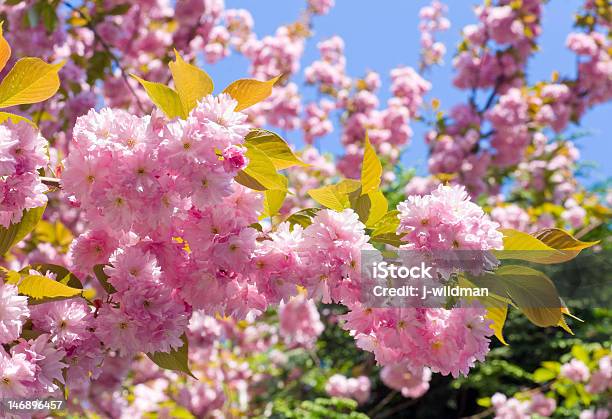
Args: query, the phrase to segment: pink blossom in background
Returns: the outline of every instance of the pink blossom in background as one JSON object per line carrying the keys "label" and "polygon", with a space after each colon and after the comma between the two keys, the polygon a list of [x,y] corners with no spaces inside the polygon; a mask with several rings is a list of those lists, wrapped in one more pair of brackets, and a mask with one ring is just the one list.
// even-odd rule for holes
{"label": "pink blossom in background", "polygon": [[328,379],[325,389],[328,395],[335,397],[342,397],[355,399],[358,403],[363,404],[369,400],[371,384],[369,378],[365,376],[353,377],[347,377],[339,374],[335,374]]}
{"label": "pink blossom in background", "polygon": [[316,341],[317,337],[323,332],[324,326],[321,320],[315,304],[300,294],[292,298],[286,303],[282,303],[279,307],[280,335],[284,337],[289,346],[296,345],[308,347],[312,347]]}
{"label": "pink blossom in background", "polygon": [[412,369],[408,363],[401,363],[394,365],[388,365],[383,368],[380,373],[381,379],[385,385],[401,393],[404,397],[417,398],[425,394],[428,390],[432,374],[430,368]]}

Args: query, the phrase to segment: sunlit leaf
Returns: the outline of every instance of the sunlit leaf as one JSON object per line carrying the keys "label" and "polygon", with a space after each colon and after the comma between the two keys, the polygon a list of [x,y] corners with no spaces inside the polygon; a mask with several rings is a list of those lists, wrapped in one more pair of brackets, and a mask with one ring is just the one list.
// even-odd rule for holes
{"label": "sunlit leaf", "polygon": [[261,81],[253,79],[240,79],[233,82],[222,91],[228,94],[238,102],[235,110],[240,111],[264,100],[270,96],[273,86],[280,77],[278,76],[267,81]]}
{"label": "sunlit leaf", "polygon": [[360,182],[352,179],[346,179],[337,184],[309,190],[308,193],[316,202],[328,208],[338,211],[342,211],[343,209],[350,208],[349,194],[360,188]]}
{"label": "sunlit leaf", "polygon": [[60,82],[58,74],[59,70],[63,67],[64,61],[57,64],[48,64],[37,58],[27,57],[19,60],[5,77],[0,85],[0,108],[4,108],[17,105],[37,103],[45,100],[54,95],[59,88]]}
{"label": "sunlit leaf", "polygon": [[256,128],[253,129],[246,135],[245,140],[247,144],[252,146],[263,152],[273,163],[276,169],[279,170],[285,169],[296,165],[303,166],[309,166],[300,160],[293,152],[287,143],[277,134],[267,130]]}
{"label": "sunlit leaf", "polygon": [[178,51],[175,50],[176,60],[168,64],[173,77],[175,88],[182,104],[184,114],[188,114],[204,96],[212,93],[214,89],[213,81],[207,73],[201,69],[183,60]]}
{"label": "sunlit leaf", "polygon": [[37,275],[28,275],[22,279],[18,286],[19,293],[26,295],[34,299],[57,299],[68,298],[80,295],[83,289],[74,288],[56,281],[48,277]]}
{"label": "sunlit leaf", "polygon": [[364,150],[364,154],[361,173],[361,181],[362,187],[361,194],[365,195],[378,189],[380,185],[382,173],[382,166],[380,161],[377,156],[375,151],[371,144],[366,133],[366,136]]}
{"label": "sunlit leaf", "polygon": [[0,112],[0,124],[4,123],[5,121],[9,120],[14,124],[21,123],[19,122],[24,122],[30,124],[32,127],[37,128],[36,124],[32,121],[22,116],[6,112]]}
{"label": "sunlit leaf", "polygon": [[[506,303],[498,301],[495,306],[490,304],[486,307],[487,313],[486,318],[492,321],[491,327],[494,331],[495,335],[502,344],[508,345],[503,336],[503,328],[506,320],[508,307]],[[491,303],[492,302],[497,300],[491,299]]]}
{"label": "sunlit leaf", "polygon": [[185,118],[187,114],[184,110],[180,99],[178,93],[166,85],[159,83],[147,81],[133,74],[130,75],[141,84],[149,97],[155,105],[165,113],[168,118]]}
{"label": "sunlit leaf", "polygon": [[42,275],[45,275],[50,272],[55,274],[56,281],[65,285],[75,288],[82,289],[83,285],[78,277],[66,268],[62,266],[54,264],[33,264],[25,268],[28,272],[29,268],[38,272]]}
{"label": "sunlit leaf", "polygon": [[3,21],[0,21],[0,72],[4,68],[9,59],[11,55],[11,50],[10,46],[6,40],[3,35]]}
{"label": "sunlit leaf", "polygon": [[264,218],[271,217],[277,214],[283,204],[285,198],[287,194],[287,190],[265,190],[264,193],[263,212],[260,218]]}
{"label": "sunlit leaf", "polygon": [[498,259],[516,259],[545,264],[553,264],[565,262],[574,258],[584,249],[596,244],[598,242],[581,242],[562,230],[556,229],[549,229],[538,232],[532,235],[511,229],[501,229],[500,231],[504,234],[503,243],[505,249],[493,252]]}
{"label": "sunlit leaf", "polygon": [[246,143],[247,149],[246,156],[249,161],[248,165],[243,171],[243,176],[239,173],[235,180],[240,183],[255,190],[286,190],[288,183],[286,177],[277,173],[276,169],[272,161],[265,153],[254,147]]}

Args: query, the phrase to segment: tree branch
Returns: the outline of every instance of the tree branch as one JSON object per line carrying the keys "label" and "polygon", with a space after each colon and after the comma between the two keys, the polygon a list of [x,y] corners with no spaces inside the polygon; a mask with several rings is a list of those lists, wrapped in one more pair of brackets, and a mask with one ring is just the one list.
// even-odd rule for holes
{"label": "tree branch", "polygon": [[65,0],[61,2],[67,7],[73,11],[79,14],[79,16],[87,22],[86,27],[90,29],[93,33],[95,38],[102,46],[109,55],[114,63],[119,69],[122,77],[128,88],[133,96],[136,100],[136,104],[141,112],[145,113],[145,109],[141,103],[139,98],[134,90],[130,84],[128,78],[127,73],[121,64],[119,60],[110,47],[104,40],[97,31],[93,22],[80,10]]}

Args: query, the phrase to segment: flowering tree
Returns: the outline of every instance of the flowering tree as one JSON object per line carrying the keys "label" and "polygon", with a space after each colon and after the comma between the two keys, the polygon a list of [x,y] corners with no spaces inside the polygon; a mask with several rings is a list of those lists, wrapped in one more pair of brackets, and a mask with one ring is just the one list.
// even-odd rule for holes
{"label": "flowering tree", "polygon": [[[261,403],[266,377],[290,380],[306,368],[291,356],[311,356],[324,327],[314,302],[345,307],[335,319],[362,350],[373,353],[383,384],[414,400],[427,392],[433,374],[464,376],[488,355],[493,334],[505,345],[503,327],[511,305],[539,327],[560,327],[572,334],[566,319],[573,316],[550,279],[540,270],[509,262],[516,259],[544,265],[565,263],[599,242],[580,240],[588,234],[607,232],[610,211],[601,195],[580,185],[575,175],[578,152],[563,132],[580,121],[587,109],[609,100],[612,94],[608,2],[586,1],[566,44],[579,57],[575,80],[554,73],[551,80],[528,84],[526,62],[537,50],[542,1],[487,2],[475,10],[477,23],[466,27],[454,61],[456,87],[467,91],[467,101],[442,112],[440,100],[426,101],[428,67],[441,64],[447,48],[435,36],[450,26],[445,6],[436,0],[421,10],[421,61],[417,70],[402,66],[391,71],[391,98],[382,108],[377,93],[382,81],[375,71],[356,78],[347,74],[343,40],[335,36],[318,44],[321,57],[304,68],[305,78],[320,98],[305,104],[294,81],[316,15],[326,15],[334,1],[310,1],[298,20],[261,39],[252,32],[253,19],[247,10],[225,9],[220,1],[135,1],[8,1],[0,7],[0,71],[7,64],[0,91],[0,171],[0,252],[3,256],[0,308],[0,398],[65,397],[69,412],[114,417],[151,413],[200,417],[271,411],[291,417],[291,407]],[[466,289],[487,285],[492,295],[475,298],[448,298],[437,307],[374,307],[365,297],[364,254],[380,257],[394,250],[414,252],[440,268],[434,282]],[[320,386],[333,398],[299,405],[299,414],[360,416],[351,410],[368,401],[372,385],[368,376],[334,374]],[[410,123],[428,124],[429,178],[413,177],[397,164],[412,135]],[[250,78],[239,79],[220,91],[197,61],[213,64],[234,52],[248,58]],[[345,152],[336,159],[321,153],[312,144],[337,129]],[[298,151],[272,130],[303,134],[306,147]],[[494,395],[492,405],[498,413],[512,402]],[[464,251],[474,255],[467,264],[460,256]]]}

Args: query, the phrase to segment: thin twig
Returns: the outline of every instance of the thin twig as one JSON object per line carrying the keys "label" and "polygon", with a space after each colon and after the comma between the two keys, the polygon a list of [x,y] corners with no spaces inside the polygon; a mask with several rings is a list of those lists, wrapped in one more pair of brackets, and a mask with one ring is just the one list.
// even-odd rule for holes
{"label": "thin twig", "polygon": [[136,100],[136,104],[141,112],[145,113],[145,109],[141,103],[139,98],[129,82],[129,77],[128,79],[127,73],[121,64],[119,60],[110,47],[104,40],[97,31],[93,22],[80,10],[69,3],[65,0],[61,1],[65,6],[79,14],[80,17],[86,21],[86,25],[93,33],[95,38],[102,46],[109,55],[114,63],[119,68],[121,75],[129,90]]}
{"label": "thin twig", "polygon": [[41,182],[46,185],[51,187],[55,187],[56,188],[61,189],[60,179],[55,178],[51,177],[40,177]]}

